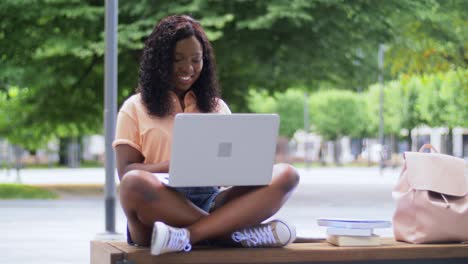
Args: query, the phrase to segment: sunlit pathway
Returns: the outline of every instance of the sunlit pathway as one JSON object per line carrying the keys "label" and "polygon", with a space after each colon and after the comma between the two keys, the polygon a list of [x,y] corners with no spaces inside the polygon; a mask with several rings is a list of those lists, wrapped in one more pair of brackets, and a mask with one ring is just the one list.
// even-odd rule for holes
{"label": "sunlit pathway", "polygon": [[[42,263],[46,264],[53,263],[89,263],[89,242],[98,234],[104,232],[104,202],[102,196],[92,197],[73,197],[65,199],[52,201],[34,200],[0,200],[0,232],[3,238],[0,242],[0,250],[3,254],[1,263]],[[281,211],[276,216],[295,224],[299,236],[316,237],[324,237],[324,230],[316,225],[316,217],[358,217],[391,219],[394,207],[390,193],[398,174],[398,170],[387,171],[381,177],[376,168],[331,168],[323,169],[301,170],[301,183],[296,192]],[[116,231],[123,234],[125,230],[125,216],[117,204],[116,221]],[[381,235],[392,236],[391,229],[376,230]],[[103,172],[94,177],[103,177]],[[49,182],[55,177],[49,176]],[[34,176],[28,176],[23,179]]]}

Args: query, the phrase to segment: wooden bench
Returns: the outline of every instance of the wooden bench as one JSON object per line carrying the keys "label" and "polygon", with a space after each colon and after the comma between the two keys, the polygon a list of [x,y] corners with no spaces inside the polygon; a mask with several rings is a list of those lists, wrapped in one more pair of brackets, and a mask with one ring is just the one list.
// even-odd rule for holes
{"label": "wooden bench", "polygon": [[158,256],[152,256],[148,248],[133,247],[122,241],[91,241],[91,264],[145,264],[168,263],[211,263],[215,264],[228,263],[234,264],[247,263],[338,263],[346,263],[385,264],[389,263],[434,264],[451,263],[455,264],[468,263],[468,244],[437,244],[415,245],[397,242],[389,238],[382,238],[382,246],[372,247],[335,247],[321,240],[303,240],[304,243],[294,243],[284,248],[273,248],[256,249],[234,248],[197,247],[188,253],[171,253]]}

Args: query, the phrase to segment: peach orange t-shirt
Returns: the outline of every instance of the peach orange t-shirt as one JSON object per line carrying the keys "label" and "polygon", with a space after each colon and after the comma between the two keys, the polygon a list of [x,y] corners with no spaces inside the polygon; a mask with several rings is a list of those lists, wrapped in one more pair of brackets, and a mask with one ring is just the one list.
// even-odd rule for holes
{"label": "peach orange t-shirt", "polygon": [[[171,149],[174,119],[177,113],[196,113],[200,112],[196,104],[196,98],[194,92],[190,91],[184,97],[185,110],[182,109],[175,93],[171,93],[170,96],[173,103],[173,114],[169,114],[163,118],[149,115],[146,107],[143,103],[139,93],[132,96],[126,100],[120,109],[117,117],[116,132],[115,139],[112,144],[114,148],[118,145],[122,144],[126,144],[138,150],[144,157],[144,164],[153,164],[169,160]],[[227,105],[222,99],[218,99],[218,104],[215,113],[230,114],[231,112]]]}

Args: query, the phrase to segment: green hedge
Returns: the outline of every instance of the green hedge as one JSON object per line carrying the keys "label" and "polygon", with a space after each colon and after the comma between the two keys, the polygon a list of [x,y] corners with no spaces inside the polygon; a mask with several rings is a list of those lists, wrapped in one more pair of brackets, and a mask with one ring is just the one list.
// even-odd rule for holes
{"label": "green hedge", "polygon": [[39,187],[28,185],[20,184],[0,183],[0,199],[57,199],[58,195],[57,194],[44,189]]}

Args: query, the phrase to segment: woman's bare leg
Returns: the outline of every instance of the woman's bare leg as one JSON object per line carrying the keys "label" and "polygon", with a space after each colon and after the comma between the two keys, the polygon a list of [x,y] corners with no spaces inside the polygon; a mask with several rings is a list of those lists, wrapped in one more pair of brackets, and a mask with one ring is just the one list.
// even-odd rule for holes
{"label": "woman's bare leg", "polygon": [[292,166],[285,164],[276,164],[273,170],[273,179],[271,185],[260,187],[234,187],[227,190],[218,195],[216,202],[222,202],[221,207],[206,217],[202,217],[197,221],[187,227],[190,232],[190,240],[192,244],[203,240],[221,237],[224,237],[239,229],[255,225],[260,223],[277,212],[289,197],[293,190],[297,185],[299,181],[299,176],[296,170]]}
{"label": "woman's bare leg", "polygon": [[133,241],[139,245],[145,246],[150,244],[152,229],[155,221],[161,221],[171,226],[180,227],[185,227],[194,223],[208,214],[188,200],[181,194],[174,190],[165,186],[150,173],[143,171],[129,171],[122,179],[120,186],[120,199],[123,210],[125,213],[128,221],[128,225]]}
{"label": "woman's bare leg", "polygon": [[127,217],[130,232],[135,243],[142,246],[150,244],[152,230],[154,221],[161,221],[171,226],[188,228],[190,232],[190,240],[192,244],[207,239],[223,237],[239,229],[255,225],[270,217],[279,210],[299,182],[299,176],[294,168],[286,164],[277,164],[273,170],[273,180],[270,185],[261,187],[234,187],[220,193],[216,200],[216,210],[210,215],[194,205],[182,195],[176,191],[163,185],[150,173],[143,171],[131,171],[124,176],[120,185],[121,204]]}

